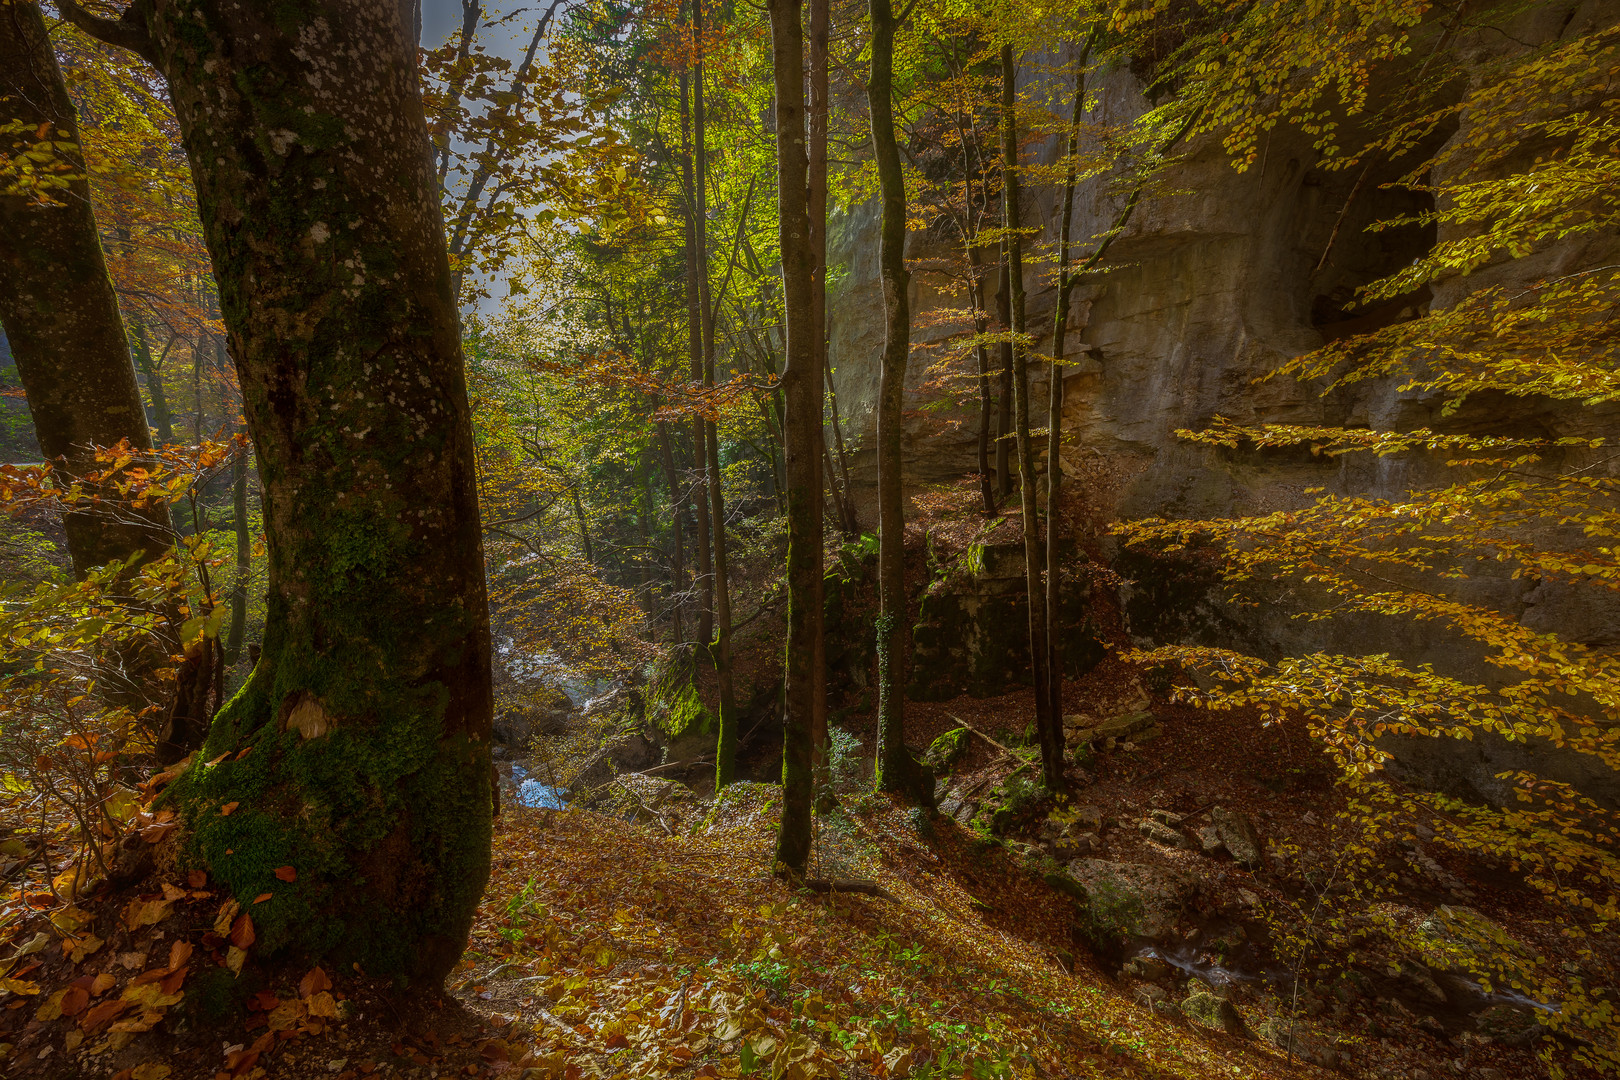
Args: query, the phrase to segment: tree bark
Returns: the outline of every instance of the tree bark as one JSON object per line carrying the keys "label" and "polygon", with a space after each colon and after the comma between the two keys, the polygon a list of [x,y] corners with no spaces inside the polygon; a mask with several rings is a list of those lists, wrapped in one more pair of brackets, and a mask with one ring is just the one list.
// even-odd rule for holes
{"label": "tree bark", "polygon": [[[828,136],[830,117],[829,59],[830,0],[809,0],[808,131],[807,193],[812,270],[810,316],[815,369],[823,381],[822,394],[830,398],[832,390],[826,306],[828,169]],[[854,535],[853,492],[839,484],[823,425],[820,429],[824,481],[834,494],[840,529],[846,537]],[[811,738],[813,772],[817,778],[825,778],[828,742],[826,702],[825,693],[812,697]],[[816,654],[812,662],[815,671],[825,672],[825,634],[815,635]],[[837,431],[836,411],[832,420]]]}
{"label": "tree bark", "polygon": [[[672,531],[671,586],[678,590],[685,572],[684,559],[684,531],[686,519],[686,503],[682,494],[667,423],[659,421],[656,428],[659,445],[660,460],[669,494]],[[671,607],[672,634],[676,645],[684,642],[679,600],[672,600]]]}
{"label": "tree bark", "polygon": [[[259,463],[268,548],[268,598],[263,652],[248,682],[213,722],[205,750],[170,792],[187,826],[189,856],[242,903],[271,894],[251,908],[259,954],[321,958],[437,988],[462,951],[490,869],[490,646],[470,415],[440,206],[415,68],[397,5],[314,0],[290,20],[246,0],[136,0],[152,56],[170,84]],[[274,875],[288,865],[297,872],[292,883]]]}
{"label": "tree bark", "polygon": [[1008,245],[1003,240],[999,253],[997,302],[1000,330],[1005,339],[999,344],[1000,374],[997,401],[996,475],[996,494],[998,503],[1011,494],[1011,463],[1014,444],[1008,437],[1012,426],[1014,363],[1014,345],[1009,335],[1012,323],[1010,295],[1011,291]]}
{"label": "tree bark", "polygon": [[[714,664],[718,695],[718,725],[714,781],[717,790],[733,782],[737,737],[737,723],[731,668],[731,618],[726,546],[725,513],[718,448],[718,429],[714,420],[701,419],[697,422],[703,438],[703,463],[712,550],[714,639],[704,638]],[[692,0],[692,30],[696,52],[692,86],[694,165],[693,264],[696,272],[701,360],[700,379],[707,389],[715,385],[714,346],[714,312],[708,268],[707,231],[707,173],[704,41],[702,0]]]}
{"label": "tree bark", "polygon": [[246,622],[249,579],[251,572],[251,535],[249,525],[248,486],[248,448],[240,446],[233,457],[233,508],[236,545],[235,578],[232,591],[230,620],[224,652],[224,662],[227,667],[235,667],[240,657]]}
{"label": "tree bark", "polygon": [[[703,303],[698,281],[700,271],[706,279],[706,267],[700,267],[697,238],[702,227],[695,208],[696,184],[692,150],[689,76],[683,71],[679,77],[682,136],[686,145],[682,163],[685,185],[683,208],[685,223],[686,298],[688,309],[688,350],[692,382],[701,382],[703,377]],[[707,495],[707,427],[702,418],[694,415],[692,423],[694,473],[705,478],[705,494],[695,500],[696,538],[695,575],[699,598],[697,641],[704,650],[712,647],[714,603],[714,581],[710,537],[710,510]]]}
{"label": "tree bark", "polygon": [[984,302],[984,283],[979,251],[970,238],[967,248],[972,278],[969,287],[969,297],[977,340],[974,350],[980,406],[977,446],[981,501],[984,514],[988,517],[994,516],[998,509],[995,487],[996,477],[991,468],[990,451],[992,416],[992,395],[990,389],[989,352],[982,338],[989,328]]}
{"label": "tree bark", "polygon": [[904,744],[904,691],[909,631],[904,569],[903,435],[902,413],[911,324],[909,308],[909,274],[904,262],[906,194],[893,121],[892,74],[895,19],[889,0],[869,0],[872,33],[870,74],[867,87],[874,155],[880,186],[882,209],[880,263],[886,324],[877,413],[880,608],[876,626],[878,673],[878,748],[875,786],[924,805],[932,805],[932,780]]}
{"label": "tree bark", "polygon": [[1016,110],[1015,67],[1011,45],[1001,46],[1002,89],[1001,132],[1002,137],[1004,218],[1007,230],[1007,261],[1014,359],[1014,403],[1029,616],[1028,626],[1035,697],[1035,720],[1041,748],[1043,782],[1049,791],[1062,791],[1064,783],[1061,722],[1054,722],[1047,674],[1048,640],[1033,443],[1030,425],[1028,353],[1022,259],[1020,188]]}
{"label": "tree bark", "polygon": [[1062,466],[1060,457],[1064,388],[1065,341],[1073,282],[1068,266],[1074,200],[1078,173],[1078,147],[1080,126],[1084,111],[1086,68],[1095,31],[1087,40],[1079,60],[1069,131],[1057,257],[1058,269],[1058,293],[1054,316],[1053,361],[1049,383],[1045,555],[1046,559],[1045,604],[1047,630],[1047,650],[1048,702],[1060,740],[1062,731],[1064,658],[1058,629],[1062,621],[1062,595],[1059,557]]}
{"label": "tree bark", "polygon": [[158,362],[154,361],[146,326],[140,318],[133,318],[134,354],[140,373],[144,377],[148,395],[152,404],[151,423],[161,444],[169,444],[174,441],[171,416]]}
{"label": "tree bark", "polygon": [[860,527],[854,504],[853,488],[849,472],[847,455],[841,429],[841,422],[830,360],[830,356],[824,355],[824,365],[826,392],[834,439],[837,465],[845,498],[847,518],[841,523],[846,539],[856,539],[860,534]]}
{"label": "tree bark", "polygon": [[800,0],[767,0],[772,37],[779,214],[779,240],[782,260],[786,358],[781,383],[784,399],[784,451],[789,538],[787,560],[788,606],[784,701],[783,811],[775,855],[776,866],[794,876],[803,876],[811,850],[814,783],[812,760],[815,711],[825,692],[824,673],[819,664],[823,626],[822,571],[822,373],[815,340],[821,331],[814,321],[812,295],[813,254],[810,243],[804,91],[804,52]]}
{"label": "tree bark", "polygon": [[[0,119],[20,121],[24,131],[9,139],[31,147],[41,136],[51,142],[67,182],[53,194],[59,205],[42,205],[24,192],[0,193],[0,317],[26,397],[43,457],[56,465],[64,482],[98,470],[91,446],[110,446],[124,439],[140,451],[153,445],[122,319],[107,270],[92,207],[75,112],[38,5],[22,0],[0,0]],[[116,494],[108,491],[101,508],[81,508],[65,515],[64,528],[75,576],[112,561],[160,555],[170,544],[170,519],[167,507],[118,507]]]}

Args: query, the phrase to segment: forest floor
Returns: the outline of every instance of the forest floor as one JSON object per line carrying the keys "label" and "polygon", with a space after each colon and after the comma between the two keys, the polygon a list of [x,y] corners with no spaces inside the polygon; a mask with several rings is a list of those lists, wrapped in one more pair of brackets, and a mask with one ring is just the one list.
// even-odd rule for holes
{"label": "forest floor", "polygon": [[[1328,1075],[1257,1037],[1210,1030],[1158,1009],[1148,983],[1119,974],[1120,956],[1101,958],[1076,941],[1071,903],[1044,883],[1016,849],[946,817],[905,809],[877,796],[846,796],[838,812],[819,818],[816,872],[876,884],[884,895],[797,892],[769,874],[778,788],[740,783],[718,801],[684,797],[640,822],[588,811],[508,808],[496,826],[493,872],[468,952],[441,1002],[399,998],[373,985],[317,969],[264,978],[233,1026],[200,1030],[184,1007],[185,992],[222,963],[239,916],[221,919],[223,899],[200,880],[148,880],[132,895],[61,906],[34,883],[5,898],[24,917],[11,947],[45,933],[45,947],[11,970],[0,1012],[0,1043],[10,1044],[8,1075],[156,1080],[493,1076],[567,1080],[673,1075],[697,1078],[928,1077],[1275,1077]],[[1109,806],[1110,817],[1224,800],[1277,834],[1321,847],[1334,796],[1302,732],[1262,729],[1244,718],[1158,705],[1164,735],[1150,746],[1103,756],[1079,798]],[[1527,1077],[1545,1074],[1531,1053],[1456,1034],[1408,1012],[1369,1032],[1364,1021],[1338,1008],[1301,1026],[1341,1048],[1341,1070],[1365,1077]],[[1163,850],[1126,827],[1104,828],[1108,858],[1192,864],[1202,859],[1210,909],[1230,912],[1242,889],[1273,898],[1277,879],[1192,852]],[[964,720],[1000,741],[1015,739],[1005,718],[1022,715],[1016,696],[915,707],[919,726]],[[1259,980],[1226,988],[1251,1022],[1277,1010],[1283,990]],[[1105,665],[1074,692],[1098,701],[1129,687],[1129,672]],[[1006,772],[981,745],[956,770],[963,788]],[[1478,904],[1495,913],[1517,901],[1475,881]]]}

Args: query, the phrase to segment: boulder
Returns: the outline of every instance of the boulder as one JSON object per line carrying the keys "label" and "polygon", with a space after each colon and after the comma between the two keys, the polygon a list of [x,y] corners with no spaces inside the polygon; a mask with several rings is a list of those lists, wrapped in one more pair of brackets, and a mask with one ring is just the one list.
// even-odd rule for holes
{"label": "boulder", "polygon": [[970,732],[966,727],[960,727],[946,732],[934,739],[923,756],[923,762],[933,768],[937,774],[947,772],[961,757],[968,747]]}
{"label": "boulder", "polygon": [[1273,1018],[1265,1021],[1258,1027],[1259,1034],[1269,1042],[1298,1059],[1325,1068],[1335,1068],[1339,1061],[1339,1055],[1333,1047],[1321,1039],[1306,1031],[1303,1025],[1295,1023],[1286,1018]]}
{"label": "boulder", "polygon": [[1105,743],[1109,739],[1123,741],[1155,726],[1156,720],[1152,712],[1143,710],[1118,715],[1099,722],[1084,714],[1073,715],[1064,717],[1067,740],[1072,744],[1082,742],[1093,743]]}
{"label": "boulder", "polygon": [[1199,828],[1196,832],[1196,837],[1200,847],[1205,855],[1214,856],[1224,849],[1216,828],[1212,825]]}
{"label": "boulder", "polygon": [[575,710],[571,699],[559,689],[544,686],[521,693],[503,694],[493,722],[493,741],[525,753],[535,735],[555,735],[563,732]]}
{"label": "boulder", "polygon": [[1217,806],[1211,810],[1211,820],[1217,836],[1236,862],[1246,867],[1253,868],[1261,864],[1263,848],[1257,832],[1244,814]]}
{"label": "boulder", "polygon": [[1416,943],[1421,959],[1437,971],[1459,971],[1471,975],[1487,975],[1495,982],[1516,981],[1525,982],[1542,959],[1536,951],[1513,937],[1500,925],[1472,908],[1459,905],[1442,905],[1433,910],[1416,928]]}
{"label": "boulder", "polygon": [[1495,1005],[1475,1017],[1475,1025],[1480,1033],[1498,1042],[1511,1046],[1526,1046],[1533,1042],[1546,1030],[1529,1011],[1506,1005]]}
{"label": "boulder", "polygon": [[1132,959],[1124,965],[1122,972],[1128,977],[1143,979],[1154,982],[1164,982],[1174,978],[1175,970],[1170,964],[1157,957],[1144,955]]}
{"label": "boulder", "polygon": [[1052,855],[1057,861],[1065,863],[1090,856],[1100,849],[1097,839],[1093,834],[1082,832],[1060,835],[1051,844]]}
{"label": "boulder", "polygon": [[1201,991],[1192,994],[1181,1003],[1181,1010],[1188,1019],[1201,1026],[1238,1035],[1243,1034],[1246,1029],[1242,1016],[1231,1002],[1208,992]]}
{"label": "boulder", "polygon": [[1065,880],[1065,885],[1056,885],[1076,898],[1082,929],[1098,946],[1113,947],[1134,938],[1161,940],[1170,936],[1200,888],[1197,878],[1173,868],[1095,859],[1070,861],[1064,874],[1051,875]]}
{"label": "boulder", "polygon": [[1152,818],[1141,819],[1138,825],[1138,832],[1151,842],[1167,847],[1178,849],[1190,849],[1193,843],[1178,830]]}

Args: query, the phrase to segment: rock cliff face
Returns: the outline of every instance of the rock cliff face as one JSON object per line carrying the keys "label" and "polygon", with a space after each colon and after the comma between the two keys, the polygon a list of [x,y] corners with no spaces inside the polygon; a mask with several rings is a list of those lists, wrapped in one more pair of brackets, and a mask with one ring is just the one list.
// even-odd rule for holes
{"label": "rock cliff face", "polygon": [[[1252,168],[1239,173],[1213,137],[1193,142],[1111,249],[1105,273],[1079,291],[1070,334],[1062,463],[1093,526],[1118,518],[1227,516],[1301,505],[1312,487],[1394,498],[1437,477],[1440,470],[1410,459],[1318,459],[1297,451],[1228,452],[1187,445],[1173,434],[1222,416],[1242,422],[1320,423],[1522,434],[1620,434],[1620,411],[1573,409],[1534,399],[1472,399],[1458,415],[1443,415],[1440,400],[1374,383],[1328,397],[1290,380],[1257,381],[1282,360],[1315,349],[1328,340],[1409,319],[1486,284],[1525,282],[1617,261],[1620,240],[1572,244],[1371,308],[1354,307],[1355,289],[1408,263],[1436,241],[1434,229],[1412,226],[1368,233],[1367,224],[1423,209],[1419,195],[1381,188],[1411,164],[1376,162],[1366,171],[1325,169],[1306,136],[1279,127]],[[1325,648],[1351,652],[1390,652],[1487,679],[1470,647],[1427,629],[1373,620],[1303,623],[1283,618],[1283,608],[1242,614],[1224,609],[1202,580],[1166,585],[1176,568],[1138,562],[1122,566],[1132,631],[1149,640],[1217,634],[1227,644],[1276,654]],[[834,218],[830,256],[845,272],[830,302],[836,392],[850,434],[862,448],[871,446],[882,324],[873,206],[857,206]],[[1596,645],[1620,644],[1620,608],[1559,589],[1505,578],[1474,578],[1466,596],[1512,612],[1530,625]],[[955,483],[975,471],[976,408],[920,410],[924,396],[913,394],[905,460],[908,490]],[[1527,10],[1511,37],[1535,45],[1616,16],[1613,3],[1549,2]],[[1096,121],[1127,122],[1149,107],[1136,76],[1120,68],[1096,74]],[[1082,244],[1112,222],[1121,198],[1104,177],[1082,186],[1073,232]],[[1030,272],[1026,285],[1036,353],[1049,349],[1054,288],[1042,273]],[[1041,243],[1050,245],[1057,232],[1057,191],[1032,184],[1025,215],[1043,225]],[[966,306],[962,297],[938,292],[942,281],[919,271],[912,286],[914,311]],[[922,317],[914,341],[912,388],[922,386],[928,351],[947,334]],[[1454,786],[1480,791],[1497,762],[1471,760]],[[1045,365],[1032,386],[1033,425],[1044,426]],[[874,484],[870,453],[862,449],[853,460],[856,484]],[[1570,777],[1601,788],[1620,802],[1614,778]],[[936,255],[925,236],[912,236],[911,259]],[[1471,46],[1484,53],[1518,45],[1483,37]],[[1060,148],[1052,141],[1034,148],[1037,160],[1055,161]],[[1466,121],[1435,134],[1435,140],[1467,138]]]}

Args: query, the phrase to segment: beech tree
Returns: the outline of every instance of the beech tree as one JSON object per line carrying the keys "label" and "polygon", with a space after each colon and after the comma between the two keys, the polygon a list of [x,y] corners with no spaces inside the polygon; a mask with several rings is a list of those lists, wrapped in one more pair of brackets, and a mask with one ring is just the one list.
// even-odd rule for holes
{"label": "beech tree", "polygon": [[889,0],[869,0],[872,31],[870,72],[867,86],[873,148],[882,202],[880,262],[885,316],[885,334],[877,411],[878,496],[880,541],[878,565],[880,611],[877,620],[878,697],[879,744],[876,767],[876,786],[925,804],[932,804],[932,779],[904,745],[904,693],[908,630],[904,573],[903,406],[905,376],[910,345],[909,273],[905,265],[906,203],[904,180],[895,132],[893,102],[893,53],[897,21]]}
{"label": "beech tree", "polygon": [[804,50],[800,0],[770,0],[784,309],[786,363],[783,371],[785,464],[789,534],[787,565],[789,600],[784,676],[784,714],[783,809],[775,860],[793,874],[803,875],[811,849],[813,727],[816,704],[824,693],[824,673],[820,668],[822,625],[822,460],[821,405],[822,371],[814,339],[822,330],[813,325],[812,282],[804,92]]}
{"label": "beech tree", "polygon": [[[0,0],[0,137],[6,144],[5,171],[0,173],[0,316],[25,392],[42,453],[71,482],[96,469],[93,447],[128,441],[132,449],[150,450],[151,439],[121,316],[100,243],[76,116],[39,6],[22,0]],[[169,547],[169,514],[161,505],[138,510],[109,501],[67,513],[63,524],[75,573],[82,578],[90,568],[139,555],[154,557]]]}
{"label": "beech tree", "polygon": [[65,5],[75,23],[96,37],[137,50],[166,76],[191,167],[262,480],[268,548],[269,594],[262,656],[244,688],[215,719],[204,750],[170,790],[189,832],[184,856],[242,899],[272,894],[250,910],[260,951],[325,955],[423,986],[436,986],[460,955],[490,868],[490,646],[469,412],[443,223],[416,72],[398,6],[373,0],[317,0],[292,18],[247,1],[158,3],[140,0],[116,23]]}

